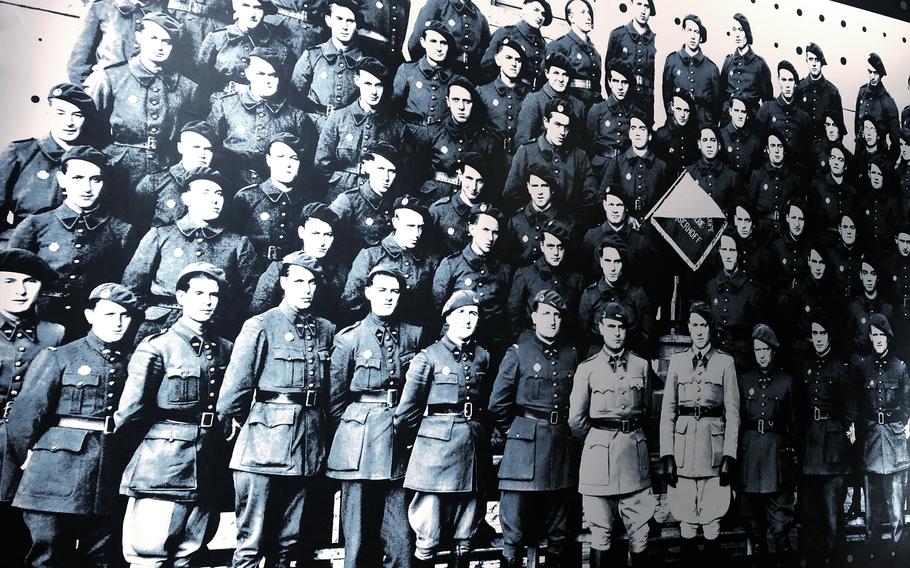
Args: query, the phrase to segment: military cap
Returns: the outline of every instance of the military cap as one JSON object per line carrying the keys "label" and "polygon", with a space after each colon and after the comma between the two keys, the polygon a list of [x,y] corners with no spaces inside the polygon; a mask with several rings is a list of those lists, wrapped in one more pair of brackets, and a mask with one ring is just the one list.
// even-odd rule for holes
{"label": "military cap", "polygon": [[800,82],[800,77],[794,65],[786,60],[782,60],[778,63],[777,67],[778,75],[782,69],[783,70],[789,71],[793,76],[796,83]]}
{"label": "military cap", "polygon": [[547,71],[552,67],[556,67],[566,72],[571,78],[575,74],[573,65],[566,55],[560,52],[555,52],[548,55],[545,60],[544,65],[545,70]]}
{"label": "military cap", "polygon": [[564,15],[567,22],[569,18],[570,7],[573,3],[578,2],[583,3],[588,9],[593,19],[594,12],[592,6],[588,0],[570,0],[565,4],[565,8]]}
{"label": "military cap", "polygon": [[708,324],[708,325],[713,327],[714,324],[713,317],[710,307],[705,301],[694,301],[690,303],[687,315],[687,319],[694,314],[703,318]]}
{"label": "military cap", "polygon": [[878,116],[870,112],[866,112],[861,115],[860,120],[861,127],[863,127],[865,122],[869,121],[868,122],[873,125],[873,126],[881,137],[885,130],[884,125]]}
{"label": "military cap", "polygon": [[139,301],[132,291],[117,283],[104,283],[95,287],[89,294],[89,301],[100,300],[107,300],[115,303],[132,312],[136,312],[140,311]]}
{"label": "military cap", "polygon": [[880,173],[885,179],[887,183],[893,168],[891,160],[881,153],[867,158],[867,172],[870,167],[875,166],[879,169]]}
{"label": "military cap", "polygon": [[563,114],[570,118],[570,124],[579,118],[575,116],[571,104],[565,98],[555,97],[548,101],[544,108],[544,116],[549,118],[554,111]]}
{"label": "military cap", "polygon": [[540,291],[530,298],[529,305],[531,312],[534,312],[540,304],[545,304],[554,307],[562,313],[565,313],[568,309],[567,305],[563,297],[557,292],[551,289],[546,289]]}
{"label": "military cap", "polygon": [[283,144],[291,148],[298,156],[303,153],[306,147],[305,143],[295,135],[285,132],[280,132],[269,138],[267,149],[267,153],[270,153],[273,145],[277,143]]}
{"label": "military cap", "polygon": [[752,217],[752,210],[753,204],[749,195],[747,194],[741,194],[736,197],[735,202],[735,207],[741,209],[748,215],[751,220]]}
{"label": "military cap", "polygon": [[794,196],[786,202],[784,212],[785,210],[785,216],[788,214],[791,207],[795,207],[801,210],[805,215],[807,211],[807,203],[804,197],[800,196]]}
{"label": "military cap", "polygon": [[402,209],[413,211],[421,215],[426,223],[430,220],[428,208],[421,202],[419,198],[408,195],[398,197],[393,201],[392,212]]}
{"label": "military cap", "polygon": [[384,64],[374,57],[370,56],[365,56],[358,61],[355,67],[356,71],[368,73],[383,82],[387,80],[389,73],[388,69]]}
{"label": "military cap", "polygon": [[451,88],[456,86],[467,90],[471,96],[473,101],[477,102],[479,99],[475,85],[468,79],[460,75],[454,77],[449,83],[447,87],[447,94],[451,92]]}
{"label": "military cap", "polygon": [[317,259],[300,251],[295,251],[284,256],[281,261],[282,266],[298,266],[304,268],[310,272],[315,276],[322,276],[322,270],[318,263]]}
{"label": "military cap", "polygon": [[631,119],[636,119],[643,123],[644,127],[650,132],[652,129],[647,116],[644,111],[636,107],[632,107],[628,113],[628,117],[630,121],[631,126]]}
{"label": "military cap", "polygon": [[549,26],[552,22],[553,17],[551,5],[546,0],[524,0],[523,4],[525,5],[536,2],[542,6],[544,13],[544,17],[542,27]]}
{"label": "military cap", "polygon": [[747,43],[750,46],[753,42],[753,36],[750,23],[746,16],[741,13],[738,13],[733,16],[733,19],[739,22],[745,34]]}
{"label": "military cap", "polygon": [[595,321],[597,323],[601,322],[605,319],[610,319],[621,323],[624,325],[629,325],[629,312],[625,305],[621,303],[613,301],[608,301],[599,306],[596,312]]}
{"label": "military cap", "polygon": [[695,110],[695,103],[693,98],[690,92],[686,90],[678,90],[680,91],[673,92],[670,104],[673,104],[672,98],[679,98],[688,104],[690,111]]}
{"label": "military cap", "polygon": [[755,108],[757,105],[757,99],[748,95],[744,92],[738,92],[731,94],[728,100],[728,105],[732,107],[732,103],[735,101],[741,102],[749,113],[754,113]]}
{"label": "military cap", "polygon": [[195,120],[186,123],[180,130],[180,134],[187,132],[191,132],[202,136],[212,144],[214,145],[219,142],[218,137],[210,124],[203,120]]}
{"label": "military cap", "polygon": [[10,272],[29,275],[37,279],[42,282],[47,282],[55,280],[58,276],[57,272],[52,269],[46,262],[33,252],[27,250],[16,248],[8,248],[0,251],[0,272]]}
{"label": "military cap", "polygon": [[819,45],[811,41],[806,48],[806,53],[813,53],[822,65],[827,65],[827,62],[823,52]]}
{"label": "military cap", "polygon": [[372,268],[369,273],[368,277],[366,281],[368,286],[372,284],[373,278],[377,275],[384,275],[395,278],[398,282],[401,288],[405,288],[407,284],[405,277],[400,271],[395,268],[388,265],[381,264]]}
{"label": "military cap", "polygon": [[611,62],[607,68],[607,72],[605,75],[605,80],[609,83],[612,71],[623,76],[631,84],[634,80],[635,75],[634,71],[630,65],[624,61],[617,59]]}
{"label": "military cap", "polygon": [[495,207],[488,203],[480,203],[472,206],[469,215],[470,223],[474,224],[480,215],[486,215],[494,218],[501,224],[503,221],[503,214]]}
{"label": "military cap", "polygon": [[69,83],[61,83],[52,87],[48,95],[48,101],[53,98],[65,101],[75,106],[85,114],[91,113],[96,111],[96,107],[92,98],[86,93],[82,87]]}
{"label": "military cap", "polygon": [[248,55],[250,59],[257,58],[269,63],[280,76],[286,69],[288,63],[287,59],[287,55],[285,51],[269,47],[257,46],[252,49]]}
{"label": "military cap", "polygon": [[98,150],[91,146],[83,145],[72,146],[64,152],[60,159],[61,163],[66,163],[72,160],[78,160],[92,163],[103,169],[108,167],[110,159],[108,155]]}
{"label": "military cap", "polygon": [[527,55],[521,44],[513,34],[505,34],[498,42],[495,48],[495,52],[498,53],[504,47],[508,47],[517,53],[523,66],[526,63]]}
{"label": "military cap", "polygon": [[681,24],[683,28],[685,28],[686,22],[689,21],[695,22],[699,29],[700,39],[700,43],[707,43],[707,31],[701,20],[699,16],[693,14],[689,14],[683,19]]}
{"label": "military cap", "polygon": [[598,260],[602,257],[603,251],[608,248],[612,248],[616,250],[622,260],[625,260],[627,249],[626,244],[617,234],[613,233],[605,236],[599,244],[596,256]]}
{"label": "military cap", "polygon": [[752,334],[752,338],[759,340],[771,347],[776,349],[780,347],[778,339],[774,331],[767,325],[763,323],[759,323],[753,327]]}
{"label": "military cap", "polygon": [[885,315],[880,313],[872,313],[869,319],[870,328],[874,327],[886,334],[889,338],[893,338],[893,332],[889,321]]}
{"label": "military cap", "polygon": [[255,3],[257,3],[264,13],[264,15],[274,15],[278,13],[277,7],[269,0],[251,0]]}
{"label": "military cap", "polygon": [[467,306],[478,306],[479,308],[480,301],[479,297],[472,291],[466,290],[459,290],[454,292],[450,298],[445,303],[442,309],[441,316],[445,317],[452,312],[460,308]]}
{"label": "military cap", "polygon": [[180,289],[183,283],[196,276],[201,275],[206,276],[218,282],[220,287],[226,287],[227,283],[224,270],[210,263],[204,262],[197,262],[189,264],[181,270],[176,281],[175,289]]}
{"label": "military cap", "polygon": [[224,178],[218,171],[209,167],[201,166],[203,167],[194,168],[188,171],[182,186],[184,191],[189,190],[191,183],[198,180],[208,180],[213,182],[224,188],[226,184],[226,180]]}
{"label": "military cap", "polygon": [[899,138],[909,144],[910,144],[910,128],[906,127],[902,127],[900,131]]}
{"label": "military cap", "polygon": [[781,143],[784,146],[785,154],[787,154],[791,151],[786,134],[782,126],[776,125],[770,128],[767,132],[765,136],[765,142],[767,143],[768,139],[772,136],[776,137]]}
{"label": "military cap", "polygon": [[559,182],[553,175],[550,169],[542,163],[534,162],[528,166],[528,181],[530,181],[530,176],[532,175],[541,179],[548,185],[554,197],[560,193],[561,189]]}
{"label": "military cap", "polygon": [[567,244],[571,236],[571,228],[563,221],[558,219],[548,220],[541,228],[539,232],[542,242],[544,233],[547,233],[558,239],[562,244]]}
{"label": "military cap", "polygon": [[362,162],[373,158],[373,156],[381,156],[396,166],[400,165],[401,160],[401,156],[398,150],[391,144],[385,141],[377,141],[368,147],[364,153],[362,158]]}
{"label": "military cap", "polygon": [[808,317],[809,329],[811,333],[811,324],[817,324],[823,328],[826,332],[830,333],[837,330],[837,323],[828,311],[824,309],[815,309]]}
{"label": "military cap", "polygon": [[650,12],[650,16],[652,17],[656,16],[656,10],[655,1],[657,0],[647,0],[649,3]]}
{"label": "military cap", "polygon": [[867,61],[870,66],[882,77],[887,76],[886,70],[882,61],[881,57],[877,54],[873,52],[869,56]]}
{"label": "military cap", "polygon": [[469,166],[480,174],[482,178],[486,178],[489,173],[489,162],[488,157],[475,152],[469,152],[462,155],[460,162],[454,162],[451,168],[450,175],[455,175],[457,171],[462,170],[464,165]]}
{"label": "military cap", "polygon": [[829,143],[828,154],[830,156],[831,151],[835,150],[835,149],[841,152],[849,167],[849,159],[852,155],[841,142]]}
{"label": "military cap", "polygon": [[329,225],[334,229],[339,221],[337,214],[326,204],[319,202],[314,202],[306,205],[302,208],[299,226],[303,226],[310,218],[319,220]]}
{"label": "military cap", "polygon": [[896,239],[901,233],[906,234],[910,237],[910,220],[904,219],[903,218],[895,221],[893,228],[893,234]]}
{"label": "military cap", "polygon": [[143,27],[146,22],[152,22],[156,24],[166,31],[172,39],[179,38],[183,30],[183,25],[171,15],[161,12],[152,12],[145,15],[142,19]]}
{"label": "military cap", "polygon": [[420,36],[426,38],[426,31],[433,31],[443,36],[449,46],[447,59],[451,59],[454,57],[453,53],[458,51],[458,45],[454,37],[440,20],[429,20],[424,23],[424,28]]}
{"label": "military cap", "polygon": [[625,207],[629,201],[629,195],[621,185],[617,184],[605,184],[601,190],[601,200],[605,201],[608,196],[613,196],[621,201]]}

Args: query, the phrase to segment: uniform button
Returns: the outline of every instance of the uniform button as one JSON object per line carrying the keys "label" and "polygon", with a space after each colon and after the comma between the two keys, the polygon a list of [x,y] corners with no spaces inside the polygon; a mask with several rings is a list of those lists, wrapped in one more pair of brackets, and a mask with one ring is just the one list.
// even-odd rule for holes
{"label": "uniform button", "polygon": [[25,351],[25,347],[24,346],[20,346],[16,349],[20,352],[24,352]]}
{"label": "uniform button", "polygon": [[113,386],[115,385],[115,381],[109,381],[108,385]]}
{"label": "uniform button", "polygon": [[213,405],[207,405],[207,409],[209,410],[213,410]]}
{"label": "uniform button", "polygon": [[112,410],[113,408],[112,404],[111,406],[110,404],[108,407],[107,405],[107,410]]}

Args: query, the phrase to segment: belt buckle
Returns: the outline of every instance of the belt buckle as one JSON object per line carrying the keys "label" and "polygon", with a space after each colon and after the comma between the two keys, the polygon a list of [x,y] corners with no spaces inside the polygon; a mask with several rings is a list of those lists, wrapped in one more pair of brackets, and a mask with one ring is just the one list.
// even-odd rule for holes
{"label": "belt buckle", "polygon": [[393,407],[397,405],[398,399],[398,391],[395,389],[388,389],[386,392],[386,403],[388,407]]}
{"label": "belt buckle", "polygon": [[885,412],[884,412],[879,411],[877,415],[878,423],[880,425],[884,425],[885,423]]}
{"label": "belt buckle", "polygon": [[621,432],[625,434],[627,434],[631,432],[631,420],[623,419],[621,419]]}
{"label": "belt buckle", "polygon": [[462,52],[457,58],[457,60],[465,64],[467,64],[468,60],[468,55],[466,52]]}
{"label": "belt buckle", "polygon": [[817,421],[821,420],[821,412],[819,408],[814,406],[813,411],[813,418],[816,422]]}
{"label": "belt buckle", "polygon": [[465,402],[463,408],[463,414],[466,419],[471,419],[473,415],[473,404],[470,402]]}
{"label": "belt buckle", "polygon": [[700,420],[701,416],[701,406],[695,406],[694,409],[694,416],[696,420]]}
{"label": "belt buckle", "polygon": [[104,425],[103,434],[112,434],[115,429],[115,424],[113,416],[106,416],[104,420]]}
{"label": "belt buckle", "polygon": [[335,109],[334,105],[328,104],[329,105],[325,105],[325,114],[327,117],[331,115]]}
{"label": "belt buckle", "polygon": [[765,432],[765,423],[764,419],[759,419],[757,424],[759,433],[764,434]]}
{"label": "belt buckle", "polygon": [[203,428],[208,428],[212,426],[214,422],[214,412],[202,412],[199,426]]}
{"label": "belt buckle", "polygon": [[559,412],[556,410],[554,410],[550,412],[549,421],[550,424],[554,425],[558,424],[559,420]]}
{"label": "belt buckle", "polygon": [[201,8],[197,2],[193,0],[189,0],[187,3],[189,13],[197,15],[202,13]]}
{"label": "belt buckle", "polygon": [[510,150],[512,143],[512,139],[511,137],[507,137],[503,139],[503,147],[504,151],[508,152]]}
{"label": "belt buckle", "polygon": [[312,407],[316,405],[317,395],[317,391],[314,389],[307,389],[305,392],[305,402],[304,407]]}
{"label": "belt buckle", "polygon": [[9,414],[10,414],[13,403],[13,400],[7,400],[5,404],[4,405],[2,413],[2,418],[4,419],[8,418]]}
{"label": "belt buckle", "polygon": [[639,75],[635,75],[635,78],[637,85],[641,86],[644,85],[644,80],[643,76]]}
{"label": "belt buckle", "polygon": [[902,299],[902,304],[904,309],[910,309],[910,296],[905,295]]}
{"label": "belt buckle", "polygon": [[272,261],[275,261],[279,260],[278,255],[278,250],[277,246],[270,245],[267,250],[267,258]]}
{"label": "belt buckle", "polygon": [[155,137],[153,136],[148,136],[147,139],[147,149],[151,151],[153,151],[157,149],[157,142]]}

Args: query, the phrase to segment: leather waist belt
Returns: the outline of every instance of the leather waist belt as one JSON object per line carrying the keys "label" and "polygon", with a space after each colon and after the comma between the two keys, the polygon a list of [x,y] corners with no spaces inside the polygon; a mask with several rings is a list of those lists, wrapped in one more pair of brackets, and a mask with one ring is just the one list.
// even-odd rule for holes
{"label": "leather waist belt", "polygon": [[186,12],[196,15],[208,15],[209,12],[214,11],[204,4],[190,0],[189,1],[173,0],[169,0],[167,7],[168,9]]}
{"label": "leather waist belt", "polygon": [[388,389],[386,390],[374,391],[355,393],[355,399],[357,402],[368,403],[383,403],[390,407],[394,407],[398,401],[398,389]]}
{"label": "leather waist belt", "polygon": [[569,82],[570,87],[586,89],[592,89],[592,80],[574,79]]}
{"label": "leather waist belt", "polygon": [[215,412],[203,412],[199,413],[174,411],[160,410],[157,417],[158,421],[167,421],[193,425],[203,428],[209,428],[214,424]]}
{"label": "leather waist belt", "polygon": [[305,103],[306,107],[310,112],[319,114],[323,114],[326,116],[330,116],[334,112],[335,108],[333,105],[323,105],[310,100]]}
{"label": "leather waist belt", "polygon": [[477,418],[485,411],[481,408],[476,406],[471,402],[466,402],[462,405],[436,404],[428,405],[427,410],[428,415],[462,415],[467,419]]}
{"label": "leather waist belt", "polygon": [[255,396],[256,402],[268,402],[282,404],[292,404],[307,407],[316,407],[318,396],[317,398],[318,391],[314,389],[308,389],[302,392],[286,393],[261,390],[257,390]]}
{"label": "leather waist belt", "polygon": [[454,185],[458,185],[458,177],[456,176],[449,175],[443,172],[435,171],[434,174],[434,180]]}
{"label": "leather waist belt", "polygon": [[716,418],[724,416],[724,412],[723,407],[717,406],[713,407],[701,406],[680,406],[678,409],[678,416],[693,416],[697,419],[704,417],[709,417]]}
{"label": "leather waist belt", "polygon": [[358,176],[365,175],[361,171],[359,167],[348,167],[350,168],[346,168],[342,171]]}
{"label": "leather waist belt", "polygon": [[117,146],[128,147],[153,151],[157,150],[157,141],[156,137],[152,136],[148,136],[145,143],[141,144],[131,143],[118,142],[118,141],[113,142],[113,145]]}
{"label": "leather waist belt", "polygon": [[636,415],[625,419],[613,418],[591,418],[589,422],[592,428],[602,430],[620,431],[624,433],[628,433],[633,431],[642,427],[644,421],[641,416]]}
{"label": "leather waist belt", "polygon": [[104,418],[90,418],[62,417],[58,419],[57,426],[67,428],[96,431],[106,434],[111,434],[114,430],[114,423],[113,416],[108,416]]}
{"label": "leather waist belt", "polygon": [[635,75],[635,82],[637,86],[642,87],[649,89],[652,89],[653,85],[653,81],[649,78],[645,77],[641,75]]}
{"label": "leather waist belt", "polygon": [[372,39],[379,41],[383,43],[391,44],[392,43],[390,39],[384,35],[372,30],[358,29],[357,32],[360,36]]}
{"label": "leather waist belt", "polygon": [[899,409],[882,409],[867,419],[872,422],[881,425],[892,422],[903,422],[904,420]]}
{"label": "leather waist belt", "polygon": [[818,407],[812,407],[812,420],[817,421],[828,420],[832,418],[831,414],[825,411]]}
{"label": "leather waist belt", "polygon": [[307,12],[303,11],[294,11],[284,8],[277,8],[277,14],[283,16],[298,20],[298,21],[307,22],[309,17]]}
{"label": "leather waist belt", "polygon": [[743,425],[744,429],[757,431],[762,434],[769,433],[785,434],[787,430],[786,425],[763,419],[746,419]]}
{"label": "leather waist belt", "polygon": [[563,416],[558,410],[546,411],[524,408],[522,411],[522,416],[533,419],[546,421],[554,425],[567,422],[567,417]]}

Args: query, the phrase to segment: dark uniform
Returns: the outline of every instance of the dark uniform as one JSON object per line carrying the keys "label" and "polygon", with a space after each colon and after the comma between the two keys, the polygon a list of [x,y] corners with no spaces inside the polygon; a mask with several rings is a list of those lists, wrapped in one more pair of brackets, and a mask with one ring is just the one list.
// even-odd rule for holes
{"label": "dark uniform", "polygon": [[859,277],[864,251],[855,244],[848,247],[839,236],[837,242],[831,247],[826,250],[828,256],[831,262],[827,270],[831,270],[831,275],[834,280],[834,291],[838,297],[839,303],[844,304],[852,300],[860,290],[861,284]]}
{"label": "dark uniform", "polygon": [[375,192],[370,185],[369,181],[365,180],[360,183],[359,187],[342,193],[331,203],[330,207],[340,219],[339,226],[345,228],[345,238],[347,247],[346,254],[352,257],[362,249],[378,245],[389,233],[391,229],[392,209],[392,200],[390,194],[381,195]]}
{"label": "dark uniform", "polygon": [[509,219],[503,241],[505,247],[510,253],[511,263],[517,267],[529,265],[540,256],[540,243],[541,237],[540,230],[550,222],[565,219],[562,211],[551,204],[546,210],[538,210],[533,203],[529,203],[517,211]]}
{"label": "dark uniform", "polygon": [[450,114],[445,101],[449,84],[459,76],[448,66],[432,66],[424,56],[418,60],[401,65],[396,72],[393,84],[393,99],[396,109],[405,121],[415,124],[432,124],[441,121]]}
{"label": "dark uniform", "polygon": [[321,45],[308,49],[297,62],[293,71],[292,82],[299,95],[302,108],[307,111],[317,127],[322,128],[328,116],[336,109],[340,109],[354,102],[359,92],[354,82],[357,62],[364,56],[356,41],[346,51],[340,51],[330,39]]}
{"label": "dark uniform", "polygon": [[179,162],[162,171],[152,173],[143,178],[137,185],[132,207],[134,217],[138,223],[145,227],[152,226],[163,226],[175,222],[186,214],[186,207],[180,197],[187,174],[187,169]]}
{"label": "dark uniform", "polygon": [[774,97],[773,92],[771,71],[764,59],[760,56],[751,47],[745,55],[740,55],[738,51],[726,56],[720,75],[720,89],[722,100],[727,101],[734,96],[742,97],[749,102],[756,109],[761,101],[771,101]]}
{"label": "dark uniform", "polygon": [[656,35],[646,23],[646,29],[644,33],[638,33],[632,21],[627,24],[616,28],[610,33],[604,59],[607,68],[618,62],[622,62],[633,72],[633,76],[629,77],[630,85],[629,94],[636,104],[649,117],[653,117],[654,109],[656,43]]}
{"label": "dark uniform", "polygon": [[735,199],[740,190],[740,177],[718,157],[710,162],[703,157],[690,166],[686,170],[705,192],[712,198],[728,217],[732,217],[735,207]]}
{"label": "dark uniform", "polygon": [[[546,84],[546,78],[544,64],[547,43],[540,31],[523,20],[516,24],[499,27],[493,34],[489,46],[483,56],[481,65],[485,72],[491,76],[496,74],[496,67],[494,59],[496,52],[496,46],[500,45],[501,40],[506,37],[516,42],[520,46],[525,57],[525,64],[521,70],[520,77],[529,92],[536,92]],[[546,18],[543,24],[546,25]]]}
{"label": "dark uniform", "polygon": [[446,301],[453,293],[463,290],[474,292],[479,298],[480,311],[484,333],[488,333],[495,337],[504,337],[508,320],[505,313],[511,273],[511,266],[492,255],[478,255],[469,244],[461,252],[453,254],[443,259],[439,264],[434,275],[432,289],[434,305],[441,308]]}
{"label": "dark uniform", "polygon": [[606,162],[601,188],[604,193],[610,193],[619,190],[623,196],[623,200],[627,205],[627,215],[643,220],[645,216],[652,208],[675,180],[666,162],[647,149],[641,157],[631,147],[614,159]]}
{"label": "dark uniform", "polygon": [[557,266],[550,265],[542,255],[531,264],[517,269],[512,279],[508,300],[508,310],[512,323],[512,329],[516,331],[528,329],[531,324],[529,313],[529,301],[543,290],[554,290],[565,301],[567,309],[563,317],[563,335],[577,335],[565,321],[574,321],[578,310],[582,286],[582,275],[574,271],[565,260]]}
{"label": "dark uniform", "polygon": [[764,146],[759,135],[753,130],[751,123],[747,123],[741,128],[737,128],[732,122],[721,128],[721,138],[719,142],[724,151],[724,158],[728,166],[740,175],[742,179],[747,179],[760,165],[762,159]]}
{"label": "dark uniform", "polygon": [[286,192],[277,187],[270,178],[262,183],[243,188],[234,196],[231,206],[231,216],[234,221],[233,228],[238,232],[247,236],[260,256],[272,260],[278,260],[296,249],[297,236],[295,231],[302,206],[308,200],[301,183],[294,183]]}
{"label": "dark uniform", "polygon": [[488,118],[502,142],[503,152],[508,156],[512,155],[516,148],[515,142],[518,123],[519,112],[522,107],[522,102],[527,92],[523,83],[517,83],[514,87],[509,87],[504,84],[500,76],[491,82],[476,89],[481,101],[486,108]]}
{"label": "dark uniform", "polygon": [[444,255],[452,254],[462,250],[471,240],[467,230],[471,205],[466,203],[462,198],[460,192],[448,197],[443,197],[433,203],[428,210],[433,222],[432,229],[434,236],[433,240],[439,252]]}
{"label": "dark uniform", "polygon": [[751,331],[762,312],[762,300],[759,289],[752,283],[745,271],[738,269],[734,274],[728,274],[722,268],[717,275],[708,282],[705,291],[716,326],[715,335],[720,349],[733,356],[739,368],[748,367],[751,356]]}
{"label": "dark uniform", "polygon": [[[321,280],[315,295],[314,313],[324,318],[334,321],[339,310],[340,297],[344,286],[347,268],[336,259],[327,257],[318,259],[316,265],[321,272]],[[259,278],[247,312],[249,316],[257,315],[279,305],[282,295],[282,291],[279,284],[281,260],[276,260],[269,265]]]}
{"label": "dark uniform", "polygon": [[547,55],[558,52],[566,56],[572,64],[573,68],[569,84],[568,93],[574,96],[583,102],[586,109],[590,109],[594,104],[602,100],[601,90],[602,80],[602,58],[590,38],[582,39],[574,31],[571,31],[559,38],[547,43]]}
{"label": "dark uniform", "polygon": [[673,104],[674,94],[687,91],[696,105],[691,110],[697,124],[707,124],[714,125],[718,123],[721,104],[720,77],[717,65],[700,50],[694,55],[690,55],[684,46],[679,51],[671,53],[666,59],[663,72],[662,92],[664,109]]}
{"label": "dark uniform", "polygon": [[779,297],[786,294],[808,275],[806,261],[810,248],[804,236],[794,239],[788,230],[785,235],[773,241],[771,248],[772,259],[776,267],[775,271],[776,275],[772,282],[772,289],[777,291]]}
{"label": "dark uniform", "polygon": [[199,47],[195,63],[201,78],[205,79],[203,86],[207,92],[217,92],[232,82],[227,91],[232,92],[239,86],[249,83],[243,74],[249,63],[249,55],[256,48],[273,50],[286,59],[293,58],[291,47],[287,44],[285,35],[277,27],[265,22],[261,22],[254,28],[245,33],[236,23],[213,31],[206,36]]}
{"label": "dark uniform", "polygon": [[324,18],[328,6],[324,0],[274,0],[277,14],[268,14],[263,18],[267,22],[281,27],[294,54],[299,57],[305,50],[326,40],[328,36]]}
{"label": "dark uniform", "polygon": [[868,353],[868,340],[870,329],[870,319],[873,314],[881,314],[890,320],[893,315],[894,307],[886,296],[881,292],[879,287],[874,298],[868,297],[864,291],[859,293],[846,307],[845,337],[847,347],[851,353]]}
{"label": "dark uniform", "polygon": [[0,198],[0,242],[8,240],[14,228],[26,217],[44,209],[55,207],[64,201],[56,179],[64,149],[49,135],[39,138],[30,138],[12,142],[0,157],[0,182],[2,189]]}
{"label": "dark uniform", "polygon": [[654,321],[650,302],[643,288],[623,277],[615,284],[611,285],[602,277],[588,287],[582,293],[578,314],[583,333],[588,333],[595,346],[602,344],[597,328],[596,316],[602,306],[609,302],[614,302],[624,305],[628,313],[628,332],[626,344],[634,348],[637,352],[650,353],[650,341]]}
{"label": "dark uniform", "polygon": [[801,179],[790,166],[785,163],[777,167],[766,160],[763,166],[753,171],[749,180],[746,190],[749,200],[749,209],[752,214],[755,228],[762,234],[770,236],[775,236],[781,233],[784,228],[787,211],[786,204],[801,191],[800,183]]}
{"label": "dark uniform", "polygon": [[782,141],[787,149],[791,149],[794,153],[789,156],[791,163],[810,162],[810,157],[802,153],[804,149],[809,148],[813,139],[813,124],[809,115],[798,106],[796,95],[789,103],[781,95],[774,99],[766,101],[755,115],[753,123],[766,133],[773,131],[778,132],[784,137]]}
{"label": "dark uniform", "polygon": [[182,43],[178,49],[186,47],[193,56],[198,53],[203,42],[210,33],[230,23],[232,9],[230,0],[168,0],[167,7],[172,16],[183,25]]}
{"label": "dark uniform", "polygon": [[[514,145],[516,148],[522,145],[535,140],[544,132],[543,120],[546,116],[545,111],[548,103],[555,98],[560,98],[568,102],[570,106],[569,113],[574,124],[580,124],[587,114],[586,109],[582,101],[566,92],[558,93],[547,83],[537,91],[527,94],[523,101],[517,120]],[[581,133],[577,133],[571,138],[577,140],[581,137]]]}
{"label": "dark uniform", "polygon": [[543,134],[535,140],[520,146],[513,159],[503,192],[503,201],[512,204],[522,204],[528,201],[527,184],[530,166],[536,164],[544,166],[556,181],[562,193],[554,196],[566,210],[583,210],[597,203],[597,183],[588,157],[584,151],[567,142],[560,146],[553,146]]}
{"label": "dark uniform", "polygon": [[651,147],[655,154],[667,164],[667,175],[674,181],[684,170],[698,161],[700,157],[698,143],[700,136],[700,131],[692,119],[684,126],[680,127],[671,113],[664,125],[656,130]]}
{"label": "dark uniform", "polygon": [[629,97],[622,101],[617,100],[612,93],[606,100],[596,103],[589,109],[586,119],[586,135],[588,139],[587,145],[590,149],[592,165],[596,172],[602,172],[606,162],[617,157],[630,147],[629,128],[632,116],[639,110]]}
{"label": "dark uniform", "polygon": [[872,118],[887,132],[893,152],[899,144],[900,132],[900,121],[896,104],[893,97],[880,81],[876,86],[864,85],[859,89],[856,101],[854,127],[859,143],[862,143],[862,122],[867,116]]}
{"label": "dark uniform", "polygon": [[798,106],[808,114],[812,125],[812,138],[817,140],[826,138],[825,127],[825,119],[829,116],[833,117],[842,132],[845,131],[843,116],[844,105],[837,87],[821,74],[816,80],[811,75],[801,79],[796,89],[795,99]]}
{"label": "dark uniform", "polygon": [[360,15],[362,20],[358,26],[357,32],[360,36],[366,52],[373,55],[393,70],[399,66],[402,60],[402,49],[404,44],[411,6],[411,0],[387,0],[373,1],[363,0],[360,4]]}
{"label": "dark uniform", "polygon": [[825,230],[834,230],[840,223],[841,217],[845,214],[853,214],[856,197],[856,190],[845,176],[840,183],[836,182],[831,174],[827,173],[822,177],[817,178],[813,181],[811,191],[807,197],[811,207],[813,224],[811,228],[820,233]]}
{"label": "dark uniform", "polygon": [[455,45],[449,45],[449,50],[455,52],[449,57],[458,72],[476,83],[480,76],[480,66],[482,57],[490,44],[491,34],[487,18],[471,0],[428,0],[416,16],[414,28],[408,41],[407,47],[412,60],[423,55],[419,42],[425,25],[432,21],[436,20],[442,23],[455,40]]}
{"label": "dark uniform", "polygon": [[[489,128],[474,117],[465,123],[459,124],[450,116],[438,123],[417,127],[414,132],[418,153],[414,163],[422,168],[431,168],[431,177],[425,181],[418,192],[429,200],[434,201],[458,191],[455,178],[450,174],[459,168],[466,153],[482,155],[492,163],[501,163],[502,143]],[[474,104],[480,106],[481,102],[474,96]],[[485,179],[487,184],[494,185],[493,179]]]}

